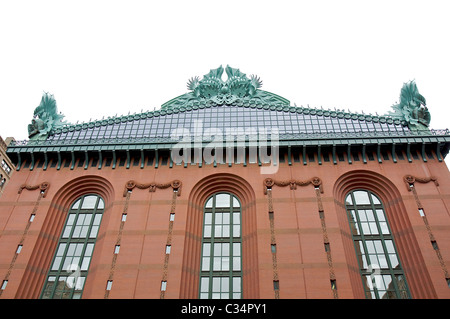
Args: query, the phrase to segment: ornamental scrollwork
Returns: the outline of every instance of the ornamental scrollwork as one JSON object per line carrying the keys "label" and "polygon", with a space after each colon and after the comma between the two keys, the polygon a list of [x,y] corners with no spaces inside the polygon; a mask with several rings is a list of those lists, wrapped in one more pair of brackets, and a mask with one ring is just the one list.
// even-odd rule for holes
{"label": "ornamental scrollwork", "polygon": [[24,188],[25,189],[30,190],[30,191],[38,189],[40,189],[40,191],[44,198],[45,197],[50,186],[50,183],[48,182],[43,182],[43,183],[35,185],[31,185],[23,184],[19,187],[18,194],[21,194]]}
{"label": "ornamental scrollwork", "polygon": [[284,181],[275,180],[271,178],[267,178],[263,181],[264,189],[264,194],[267,194],[267,190],[273,187],[274,185],[282,187],[289,186],[291,190],[296,190],[298,185],[299,186],[306,186],[312,184],[314,187],[319,189],[321,194],[322,192],[323,194],[323,188],[322,181],[319,177],[314,177],[308,180],[304,181],[302,181],[293,179]]}
{"label": "ornamental scrollwork", "polygon": [[438,177],[432,176],[423,178],[414,176],[412,175],[405,175],[404,177],[404,181],[406,185],[408,191],[411,191],[411,185],[414,185],[415,182],[423,183],[427,183],[431,181],[433,181],[436,186],[440,186],[439,185],[437,178]]}
{"label": "ornamental scrollwork", "polygon": [[177,196],[181,196],[181,188],[182,184],[180,180],[174,180],[170,182],[166,183],[158,183],[154,182],[148,183],[138,183],[133,180],[129,180],[125,185],[123,195],[125,197],[127,193],[132,191],[134,188],[145,189],[149,188],[149,192],[155,192],[157,188],[160,189],[165,189],[170,187],[174,188],[172,189],[177,192]]}

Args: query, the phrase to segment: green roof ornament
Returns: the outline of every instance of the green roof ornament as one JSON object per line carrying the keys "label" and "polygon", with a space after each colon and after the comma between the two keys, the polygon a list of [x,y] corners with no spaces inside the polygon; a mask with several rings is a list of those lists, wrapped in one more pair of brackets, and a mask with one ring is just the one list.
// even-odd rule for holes
{"label": "green roof ornament", "polygon": [[28,132],[29,138],[34,140],[41,139],[45,139],[52,130],[53,129],[61,127],[67,124],[61,120],[65,117],[60,113],[58,114],[57,110],[56,101],[52,95],[48,93],[44,92],[39,106],[35,108],[33,118],[31,124],[28,125]]}
{"label": "green roof ornament", "polygon": [[424,97],[419,93],[415,81],[411,81],[404,84],[401,90],[400,97],[400,103],[392,106],[393,112],[389,112],[388,116],[389,116],[395,119],[404,120],[408,125],[410,129],[417,130],[427,130],[430,123],[431,116],[426,105],[426,101]]}
{"label": "green roof ornament", "polygon": [[[286,99],[272,93],[258,89],[262,86],[262,82],[259,77],[252,75],[249,78],[238,69],[233,68],[227,65],[225,69],[221,66],[217,69],[213,69],[201,79],[197,76],[190,78],[186,86],[190,92],[177,97],[163,104],[161,109],[177,108],[189,106],[193,106],[202,104],[229,105],[236,103],[244,103],[252,100],[260,103],[274,105],[289,105],[290,102]],[[222,76],[225,70],[228,77],[226,81],[222,81]]]}

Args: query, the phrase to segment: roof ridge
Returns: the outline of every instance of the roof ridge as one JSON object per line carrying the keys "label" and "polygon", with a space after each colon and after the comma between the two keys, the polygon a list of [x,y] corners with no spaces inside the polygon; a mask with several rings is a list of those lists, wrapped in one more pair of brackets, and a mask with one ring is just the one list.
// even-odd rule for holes
{"label": "roof ridge", "polygon": [[231,106],[249,108],[262,109],[274,111],[281,111],[294,113],[307,114],[329,117],[334,117],[358,120],[363,120],[371,122],[378,122],[382,123],[407,125],[406,121],[394,118],[388,114],[380,115],[367,114],[342,110],[334,108],[334,110],[308,106],[307,107],[294,105],[273,105],[273,103],[254,103],[259,101],[249,100],[247,103],[218,104],[208,100],[207,103],[198,103],[198,105],[189,105],[180,107],[176,107],[164,109],[155,109],[152,111],[143,111],[139,113],[135,113],[126,115],[114,116],[80,123],[72,124],[67,124],[62,127],[57,128],[50,134],[56,134],[69,131],[84,129],[127,122],[141,119],[168,115],[171,114],[213,107]]}

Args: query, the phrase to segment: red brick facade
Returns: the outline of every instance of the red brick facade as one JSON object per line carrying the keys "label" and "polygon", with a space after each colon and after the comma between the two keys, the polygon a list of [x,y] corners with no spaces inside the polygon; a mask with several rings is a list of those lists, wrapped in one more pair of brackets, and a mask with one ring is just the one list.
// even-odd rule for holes
{"label": "red brick facade", "polygon": [[[373,191],[382,200],[410,290],[412,298],[450,298],[449,279],[450,261],[450,174],[444,162],[431,159],[413,161],[353,162],[293,163],[281,162],[277,174],[261,175],[259,164],[225,164],[196,166],[122,167],[76,167],[22,169],[15,172],[0,200],[0,281],[7,280],[7,286],[1,293],[0,298],[39,298],[69,208],[78,196],[92,193],[100,195],[105,200],[105,209],[83,293],[83,298],[198,298],[203,207],[208,196],[221,191],[232,192],[242,203],[242,274],[244,298],[364,298],[364,293],[344,203],[345,194],[357,188]],[[172,248],[170,255],[165,255],[165,247],[169,242]],[[119,255],[112,253],[118,242],[121,246]],[[106,290],[107,280],[113,280],[112,290]],[[167,290],[161,292],[161,281],[167,281]],[[128,216],[126,222],[120,221],[124,211]],[[175,213],[174,222],[169,221],[169,213]],[[20,253],[16,253],[17,245],[24,245]],[[28,222],[32,212],[36,216],[33,222]],[[271,252],[271,244],[276,244],[276,253]],[[274,291],[274,281],[279,282],[279,289]],[[423,218],[419,213],[419,208],[426,212]],[[329,250],[325,251],[324,244],[329,244]]]}

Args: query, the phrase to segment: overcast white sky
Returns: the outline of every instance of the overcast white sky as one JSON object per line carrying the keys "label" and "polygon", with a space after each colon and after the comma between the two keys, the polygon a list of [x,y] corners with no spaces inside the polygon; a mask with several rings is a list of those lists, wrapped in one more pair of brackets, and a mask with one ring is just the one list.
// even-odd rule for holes
{"label": "overcast white sky", "polygon": [[263,80],[263,89],[290,99],[292,105],[343,109],[358,112],[386,114],[399,99],[400,90],[404,82],[415,80],[420,93],[425,97],[432,117],[431,127],[437,129],[449,128],[450,50],[450,0],[406,1],[395,0],[383,1],[319,1],[252,1],[248,0],[206,1],[95,1],[14,1],[0,0],[0,135],[4,138],[12,136],[18,140],[27,139],[27,127],[44,91],[54,95],[58,108],[68,122],[75,123],[111,116],[157,109],[166,101],[187,92],[186,83],[191,76],[202,76],[214,68],[229,65],[249,75],[256,74]]}

